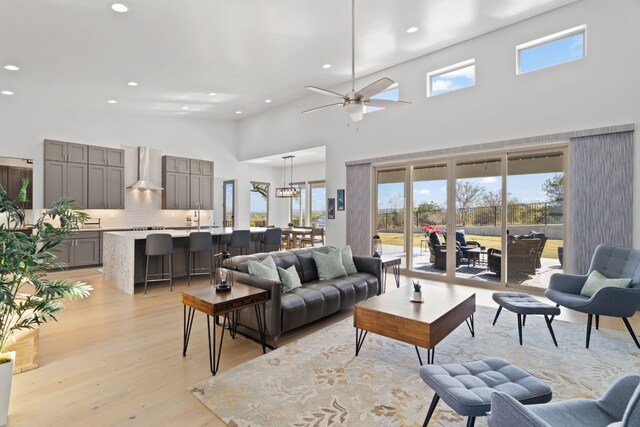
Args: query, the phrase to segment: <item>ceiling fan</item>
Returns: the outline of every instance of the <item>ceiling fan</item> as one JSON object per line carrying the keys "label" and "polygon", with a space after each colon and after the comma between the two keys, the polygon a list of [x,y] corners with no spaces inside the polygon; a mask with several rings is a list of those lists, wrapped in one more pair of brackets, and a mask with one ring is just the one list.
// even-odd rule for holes
{"label": "ceiling fan", "polygon": [[355,91],[355,0],[352,0],[352,80],[352,90],[344,95],[325,89],[313,86],[306,86],[305,88],[317,93],[339,99],[339,102],[334,103],[306,110],[302,112],[304,114],[318,111],[329,107],[340,106],[348,113],[352,121],[356,122],[362,120],[364,112],[364,108],[368,106],[382,108],[398,108],[407,107],[412,103],[407,101],[397,101],[382,99],[371,99],[376,95],[390,88],[396,82],[386,77],[384,77],[366,86],[358,91]]}

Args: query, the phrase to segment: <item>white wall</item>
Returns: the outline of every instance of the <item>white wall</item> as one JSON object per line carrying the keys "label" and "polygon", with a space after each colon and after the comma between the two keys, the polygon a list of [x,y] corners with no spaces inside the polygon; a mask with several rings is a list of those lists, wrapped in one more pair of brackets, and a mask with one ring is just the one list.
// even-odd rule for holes
{"label": "white wall", "polygon": [[[249,206],[248,185],[249,179],[274,182],[278,176],[275,168],[238,162],[236,153],[237,127],[236,122],[145,116],[108,115],[62,110],[51,111],[38,109],[25,110],[11,107],[10,98],[0,101],[0,156],[30,158],[34,160],[34,176],[33,189],[34,211],[37,215],[42,206],[43,194],[43,139],[52,139],[126,149],[126,169],[125,174],[128,185],[137,179],[137,146],[146,145],[152,148],[151,176],[160,185],[161,155],[172,155],[211,160],[215,162],[215,177],[238,178],[241,184],[246,177],[246,186],[238,186],[237,203],[237,223],[239,227],[247,227],[249,220],[248,210]],[[106,210],[89,210],[90,215],[102,217],[104,226],[159,225],[185,225],[186,211],[161,211],[161,193],[128,191],[125,200],[126,211]],[[215,199],[221,198],[221,189],[216,188]]]}
{"label": "white wall", "polygon": [[[345,186],[345,161],[438,148],[457,146],[629,123],[640,125],[640,87],[637,83],[637,71],[640,67],[637,43],[640,38],[640,3],[636,0],[618,0],[611,2],[596,0],[583,0],[567,6],[369,76],[356,82],[356,89],[382,76],[387,76],[400,83],[400,98],[414,102],[409,110],[376,112],[366,116],[362,122],[347,127],[346,115],[338,109],[303,116],[299,112],[314,106],[326,104],[327,99],[319,95],[308,96],[296,102],[242,120],[239,127],[239,159],[323,145],[327,147],[327,170],[326,177],[329,196]],[[576,26],[587,23],[588,54],[585,59],[520,76],[515,75],[515,45]],[[476,87],[426,99],[426,72],[471,58],[476,60]],[[337,219],[328,221],[327,238],[330,244],[344,244],[346,222],[344,212],[337,212]],[[634,247],[640,247],[640,197],[636,197],[634,204]],[[640,150],[635,149],[634,161],[636,171],[640,171]],[[636,195],[640,186],[640,173],[636,173],[633,183]],[[334,89],[341,93],[349,89],[345,86]]]}

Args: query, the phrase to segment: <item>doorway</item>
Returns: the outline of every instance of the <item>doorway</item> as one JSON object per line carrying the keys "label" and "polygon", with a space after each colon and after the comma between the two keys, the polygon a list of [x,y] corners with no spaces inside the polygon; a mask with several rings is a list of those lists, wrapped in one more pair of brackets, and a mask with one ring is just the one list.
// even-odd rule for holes
{"label": "doorway", "polygon": [[235,180],[228,180],[223,182],[223,219],[224,227],[235,227]]}

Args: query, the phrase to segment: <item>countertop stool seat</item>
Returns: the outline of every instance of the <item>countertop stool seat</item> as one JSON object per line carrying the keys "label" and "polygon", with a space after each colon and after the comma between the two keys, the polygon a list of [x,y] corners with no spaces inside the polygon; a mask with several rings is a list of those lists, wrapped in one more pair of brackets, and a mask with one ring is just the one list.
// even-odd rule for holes
{"label": "countertop stool seat", "polygon": [[251,234],[250,230],[233,230],[231,236],[230,242],[228,246],[232,251],[239,255],[248,254],[251,243]]}
{"label": "countertop stool seat", "polygon": [[551,324],[553,317],[559,315],[561,311],[559,307],[550,305],[526,293],[510,292],[497,292],[492,295],[493,300],[499,305],[493,324],[495,324],[501,312],[502,308],[506,309],[517,314],[518,321],[519,341],[522,346],[522,330],[525,324],[527,315],[540,315],[544,316],[547,326],[556,347],[558,346],[556,338]]}
{"label": "countertop stool seat", "polygon": [[499,391],[509,395],[525,405],[550,402],[552,395],[551,388],[545,383],[521,368],[501,358],[492,357],[481,360],[456,364],[430,365],[423,365],[420,369],[420,376],[427,385],[433,389],[435,393],[422,427],[427,426],[440,398],[459,415],[468,417],[467,427],[474,426],[476,417],[485,416],[491,410],[491,397],[494,392]]}
{"label": "countertop stool seat", "polygon": [[[190,286],[192,275],[201,275],[208,274],[211,283],[213,283],[213,245],[211,233],[207,232],[191,232],[189,235],[188,262],[188,282]],[[208,267],[203,267],[195,268],[195,254],[201,252],[208,252]]]}
{"label": "countertop stool seat", "polygon": [[[145,243],[145,253],[146,257],[145,262],[145,293],[146,295],[148,282],[165,281],[170,281],[170,289],[172,292],[173,278],[173,238],[171,234],[163,233],[155,233],[147,235]],[[149,263],[151,255],[160,257],[160,262],[158,265],[158,271],[162,271],[163,267],[162,263],[164,256],[169,256],[169,271],[168,276],[164,273],[149,274]]]}

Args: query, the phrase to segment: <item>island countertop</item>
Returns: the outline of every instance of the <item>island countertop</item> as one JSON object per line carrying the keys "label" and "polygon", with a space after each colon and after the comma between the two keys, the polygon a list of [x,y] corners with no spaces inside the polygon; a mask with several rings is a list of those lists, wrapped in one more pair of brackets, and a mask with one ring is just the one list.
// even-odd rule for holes
{"label": "island countertop", "polygon": [[[198,230],[170,229],[161,230],[121,231],[105,231],[103,235],[103,270],[106,281],[133,296],[136,283],[144,282],[145,254],[144,249],[146,237],[151,234],[170,234],[174,241],[174,278],[186,276],[188,245],[189,234]],[[226,247],[234,228],[216,228],[204,227],[199,231],[211,233],[214,253],[223,251]],[[251,234],[254,247],[258,247],[261,236],[268,229],[260,227],[249,228]],[[155,268],[163,269],[161,264]]]}

